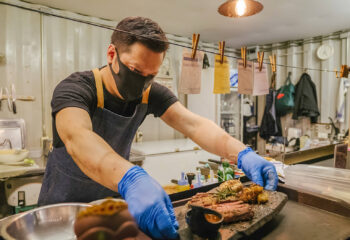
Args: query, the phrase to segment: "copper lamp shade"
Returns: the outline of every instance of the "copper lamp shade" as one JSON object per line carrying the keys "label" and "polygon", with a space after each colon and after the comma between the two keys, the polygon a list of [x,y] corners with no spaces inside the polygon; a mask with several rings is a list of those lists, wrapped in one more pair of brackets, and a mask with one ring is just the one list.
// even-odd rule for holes
{"label": "copper lamp shade", "polygon": [[263,10],[263,6],[261,3],[254,0],[244,0],[246,5],[246,9],[244,14],[241,16],[239,16],[236,12],[236,6],[238,2],[238,0],[228,0],[228,1],[224,3],[218,8],[218,12],[222,15],[224,16],[237,18],[242,17],[251,16],[258,13]]}

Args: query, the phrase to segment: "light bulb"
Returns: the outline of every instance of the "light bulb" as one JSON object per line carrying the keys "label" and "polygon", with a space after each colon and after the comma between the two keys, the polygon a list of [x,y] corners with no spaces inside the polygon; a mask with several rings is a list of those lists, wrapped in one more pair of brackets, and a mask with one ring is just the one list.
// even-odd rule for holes
{"label": "light bulb", "polygon": [[245,1],[243,0],[238,0],[238,2],[237,2],[235,10],[237,15],[239,16],[243,16],[244,15],[246,11],[246,6],[247,8]]}

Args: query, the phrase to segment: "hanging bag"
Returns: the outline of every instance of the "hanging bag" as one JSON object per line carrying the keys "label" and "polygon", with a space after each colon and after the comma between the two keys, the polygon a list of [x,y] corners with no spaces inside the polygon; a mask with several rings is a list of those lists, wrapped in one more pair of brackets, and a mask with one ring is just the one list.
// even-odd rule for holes
{"label": "hanging bag", "polygon": [[276,101],[276,111],[278,116],[283,116],[287,114],[293,110],[294,106],[294,96],[295,88],[291,81],[291,74],[290,71],[284,85],[280,88],[277,90]]}

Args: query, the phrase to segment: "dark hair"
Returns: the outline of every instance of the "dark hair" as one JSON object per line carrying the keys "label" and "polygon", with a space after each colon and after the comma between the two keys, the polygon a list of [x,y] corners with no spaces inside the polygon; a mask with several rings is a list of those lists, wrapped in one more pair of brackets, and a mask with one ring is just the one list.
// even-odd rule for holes
{"label": "dark hair", "polygon": [[141,43],[151,50],[155,52],[165,52],[169,46],[167,37],[163,31],[157,23],[148,18],[140,17],[127,17],[117,24],[116,29],[117,29],[129,32],[136,34],[137,35],[130,34],[116,30],[115,29],[111,37],[111,43],[115,45],[119,51],[127,51],[129,46],[137,42]]}

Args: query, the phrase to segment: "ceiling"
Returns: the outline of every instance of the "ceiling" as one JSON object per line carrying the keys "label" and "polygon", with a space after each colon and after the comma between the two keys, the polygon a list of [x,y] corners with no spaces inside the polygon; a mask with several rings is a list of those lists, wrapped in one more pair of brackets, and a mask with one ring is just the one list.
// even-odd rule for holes
{"label": "ceiling", "polygon": [[337,31],[350,29],[350,0],[259,0],[265,7],[259,14],[249,17],[234,19],[222,16],[217,13],[218,6],[226,0],[111,0],[28,0],[30,2],[92,16],[118,21],[128,16],[139,16],[148,17],[159,23],[165,32],[188,37],[192,37],[192,33],[201,33],[200,39],[207,42],[216,42],[226,40],[226,46],[238,48],[243,45],[251,45],[272,43],[290,40],[294,40],[328,34]]}

